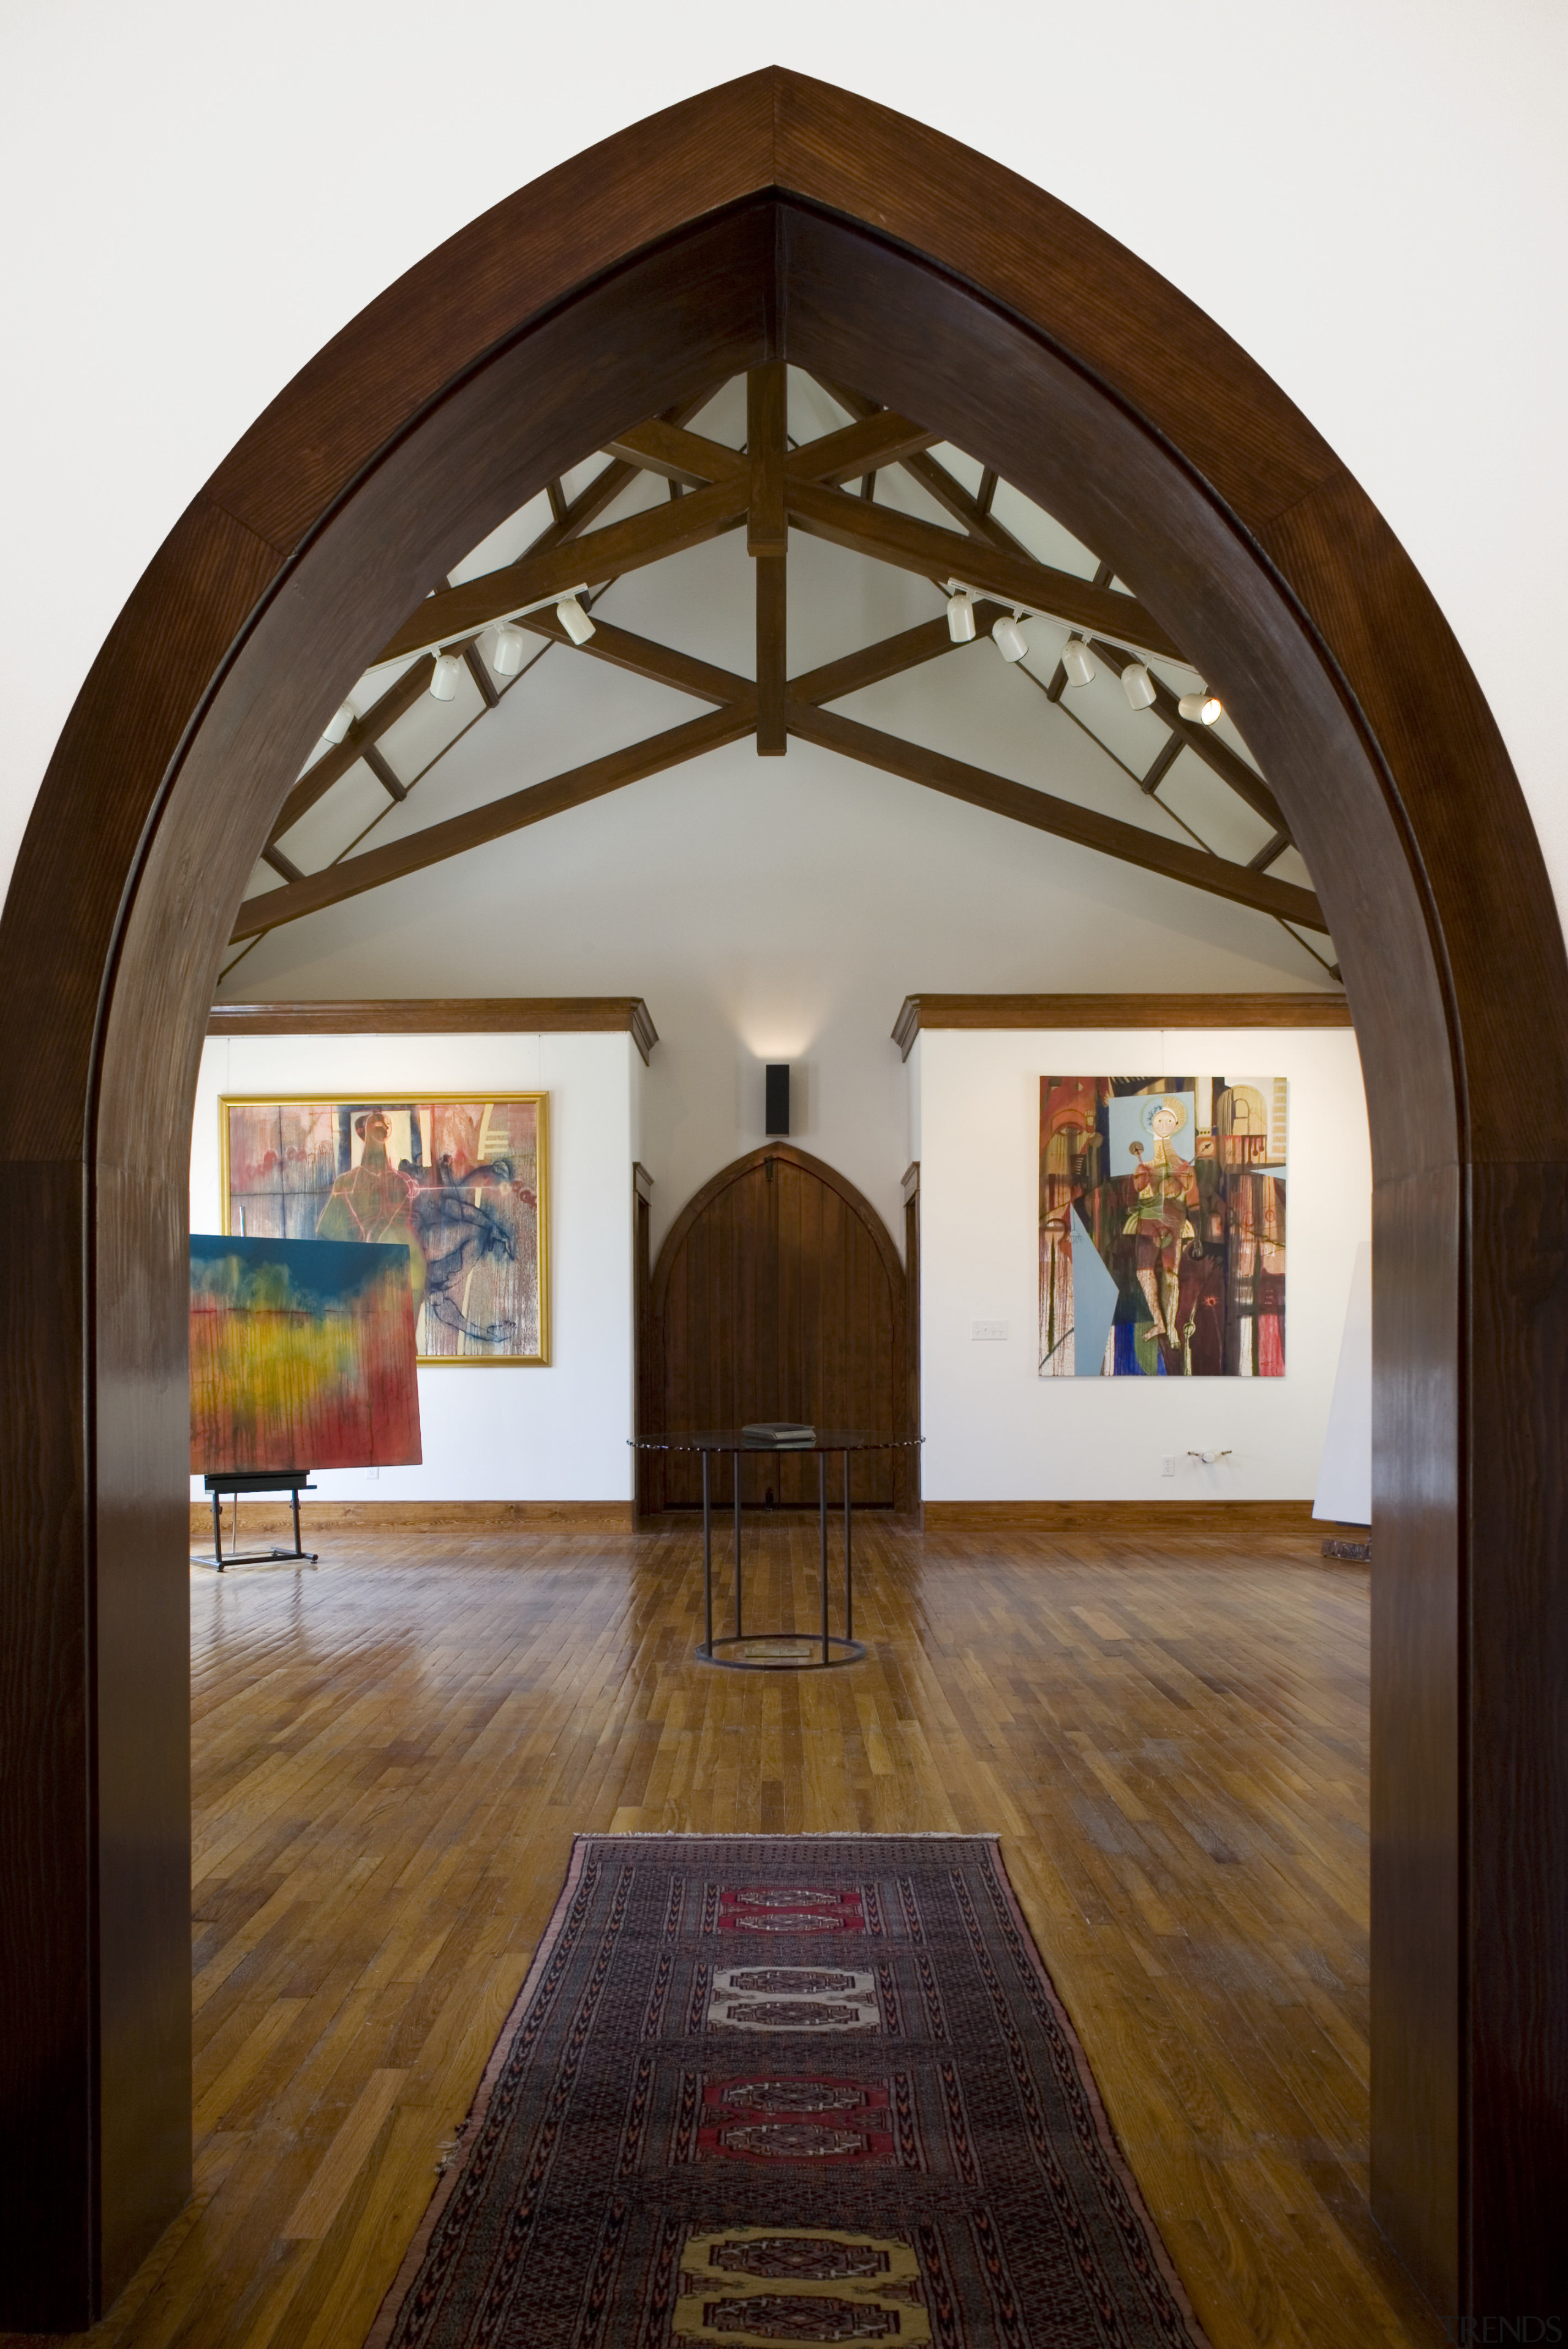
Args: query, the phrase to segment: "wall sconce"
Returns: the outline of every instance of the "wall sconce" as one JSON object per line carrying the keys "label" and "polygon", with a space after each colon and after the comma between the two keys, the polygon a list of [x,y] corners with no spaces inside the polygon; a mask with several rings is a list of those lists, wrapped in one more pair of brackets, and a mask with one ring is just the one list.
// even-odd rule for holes
{"label": "wall sconce", "polygon": [[768,1136],[788,1136],[790,1130],[790,1069],[789,1063],[776,1064],[766,1064],[765,1132]]}

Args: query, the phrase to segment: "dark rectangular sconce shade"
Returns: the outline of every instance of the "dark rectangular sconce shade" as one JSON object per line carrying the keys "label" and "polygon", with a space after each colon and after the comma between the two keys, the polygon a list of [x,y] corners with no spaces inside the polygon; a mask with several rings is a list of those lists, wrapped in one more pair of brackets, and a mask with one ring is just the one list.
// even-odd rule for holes
{"label": "dark rectangular sconce shade", "polygon": [[788,1136],[790,1131],[789,1112],[789,1064],[766,1064],[766,1102],[765,1133],[770,1136]]}

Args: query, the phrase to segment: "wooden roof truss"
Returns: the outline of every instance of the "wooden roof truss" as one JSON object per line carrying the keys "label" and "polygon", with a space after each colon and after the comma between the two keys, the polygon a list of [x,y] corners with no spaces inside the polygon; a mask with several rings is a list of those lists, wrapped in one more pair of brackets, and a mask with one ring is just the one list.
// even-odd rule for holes
{"label": "wooden roof truss", "polygon": [[[263,857],[281,881],[245,898],[232,936],[242,947],[268,931],[750,735],[760,756],[782,756],[793,737],[1274,917],[1335,977],[1335,966],[1303,933],[1326,940],[1327,928],[1313,891],[1269,870],[1293,845],[1276,801],[1256,769],[1212,730],[1181,718],[1170,684],[1151,672],[1163,742],[1142,772],[1134,770],[1069,706],[1061,667],[1048,681],[1019,664],[1044,695],[1188,835],[1186,841],[967,763],[835,711],[830,705],[869,685],[954,653],[945,614],[791,678],[785,668],[788,553],[790,533],[809,534],[928,579],[944,598],[952,579],[976,592],[976,641],[1004,612],[1024,607],[1071,626],[1117,675],[1134,658],[1186,664],[1179,646],[1102,565],[1091,580],[1039,562],[993,512],[998,476],[985,471],[975,492],[931,452],[939,436],[836,382],[820,385],[850,421],[799,446],[787,434],[787,367],[771,361],[747,377],[747,440],[739,450],[689,429],[716,388],[610,440],[603,467],[570,499],[560,481],[548,485],[551,521],[512,564],[428,595],[386,647],[377,664],[402,664],[338,745],[324,748],[285,799]],[[707,713],[562,774],[379,844],[365,845],[378,814],[323,869],[307,873],[280,843],[296,823],[360,763],[384,789],[387,812],[404,801],[460,736],[500,705],[552,645],[671,687],[711,706]],[[590,583],[589,605],[626,573],[742,528],[755,565],[756,666],[749,679],[596,618],[590,640],[574,647],[549,601]],[[383,739],[428,689],[438,650],[461,654],[479,693],[480,709],[416,773],[398,775],[382,747]],[[1189,749],[1270,829],[1264,845],[1244,864],[1218,854],[1160,792],[1176,761]],[[480,648],[483,630],[512,616],[540,647],[514,678],[497,678]],[[901,466],[958,526],[942,527],[876,501],[878,473]],[[599,520],[641,473],[664,478],[669,498],[616,521]]]}

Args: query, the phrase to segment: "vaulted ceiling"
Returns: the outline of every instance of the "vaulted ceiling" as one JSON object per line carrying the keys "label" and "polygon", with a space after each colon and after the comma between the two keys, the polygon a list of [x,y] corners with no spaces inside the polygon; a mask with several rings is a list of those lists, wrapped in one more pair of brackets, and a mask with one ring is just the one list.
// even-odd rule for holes
{"label": "vaulted ceiling", "polygon": [[[230,971],[259,936],[748,737],[761,757],[783,757],[795,739],[973,805],[980,823],[1018,823],[1264,914],[1290,932],[1309,967],[1338,976],[1309,876],[1265,780],[1227,715],[1208,725],[1181,715],[1179,701],[1202,686],[1178,647],[1096,556],[993,471],[845,385],[820,382],[774,362],[662,416],[636,422],[499,528],[419,604],[349,697],[354,717],[341,741],[323,743],[286,799],[235,924]],[[667,690],[670,724],[518,788],[443,807],[441,764],[457,743],[522,695],[546,657],[577,671],[586,735],[605,663]],[[999,690],[1037,695],[1038,754],[1005,774],[868,717],[878,687],[938,664],[951,677],[959,663],[993,665]],[[755,661],[727,667],[696,647],[682,555],[730,533],[744,533],[754,613]],[[791,539],[798,534],[839,550],[844,564],[903,573],[931,616],[867,640],[863,618],[877,598],[810,591],[810,609],[791,608]],[[666,565],[657,636],[616,625],[616,583]],[[952,582],[974,591],[975,641],[955,643],[945,606]],[[991,628],[1022,613],[1026,656],[1004,664]],[[593,631],[576,644],[554,605],[575,592]],[[1088,646],[1092,678],[1071,683],[1060,656],[1074,636]],[[511,675],[497,633],[510,617],[531,649]],[[1153,703],[1134,708],[1119,680],[1136,662]],[[1068,726],[1094,749],[1090,761],[1056,757]],[[431,695],[439,654],[458,656],[460,671],[442,664],[448,699]],[[791,643],[830,653],[790,672]]]}

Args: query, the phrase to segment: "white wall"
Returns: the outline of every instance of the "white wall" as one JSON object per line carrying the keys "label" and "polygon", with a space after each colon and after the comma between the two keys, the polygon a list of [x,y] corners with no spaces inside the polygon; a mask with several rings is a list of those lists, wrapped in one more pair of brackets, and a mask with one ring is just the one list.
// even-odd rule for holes
{"label": "white wall", "polygon": [[[1361,1069],[1351,1030],[958,1031],[926,1030],[913,1048],[911,1155],[920,1158],[923,1494],[928,1500],[1305,1498],[1317,1479],[1356,1248],[1370,1236],[1370,1164]],[[1039,1077],[1047,1074],[1178,1074],[1219,1071],[1285,1076],[1289,1081],[1285,1376],[1281,1379],[1040,1379],[1037,1374]],[[1006,1340],[974,1340],[974,1321],[1006,1320]],[[1231,1459],[1209,1467],[1187,1457],[1189,1451],[1231,1449]],[[1161,1457],[1176,1454],[1175,1478],[1161,1475]]]}
{"label": "white wall", "polygon": [[592,13],[470,0],[459,16],[406,0],[271,0],[264,9],[214,8],[208,0],[54,0],[0,10],[0,208],[13,229],[0,250],[0,303],[11,360],[0,378],[5,558],[0,573],[0,878],[78,684],[136,580],[187,501],[272,396],[335,329],[418,257],[515,186],[660,105],[774,58],[879,98],[988,152],[1088,214],[1185,289],[1279,380],[1348,462],[1422,569],[1480,674],[1532,800],[1561,895],[1568,887],[1568,817],[1556,698],[1540,689],[1568,632],[1568,438],[1561,430],[1568,282],[1568,11],[1548,0],[1321,0],[1309,8],[1234,0],[1128,0],[1106,30],[1072,0],[1039,0],[972,27],[934,8],[891,44],[881,12],[797,0],[780,27],[728,0],[689,0],[674,42],[665,13],[607,0]]}
{"label": "white wall", "polygon": [[316,1479],[323,1497],[369,1499],[630,1499],[633,1391],[633,1272],[630,1201],[637,1052],[626,1033],[209,1038],[204,1049],[191,1133],[191,1230],[221,1230],[219,1098],[223,1092],[340,1097],[544,1090],[549,1093],[549,1207],[551,1361],[546,1366],[421,1365],[418,1374],[424,1461],[418,1468],[322,1472]]}

